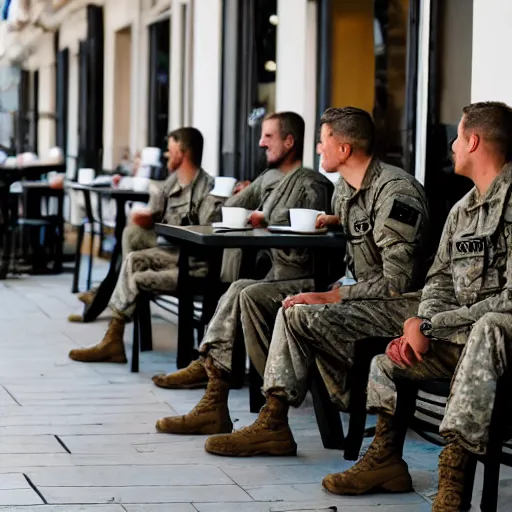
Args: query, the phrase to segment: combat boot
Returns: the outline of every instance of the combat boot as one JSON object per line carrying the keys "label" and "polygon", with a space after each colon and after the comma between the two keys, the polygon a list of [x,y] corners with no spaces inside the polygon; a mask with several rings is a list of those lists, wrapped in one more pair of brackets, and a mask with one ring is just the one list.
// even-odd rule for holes
{"label": "combat boot", "polygon": [[167,417],[158,420],[156,424],[156,429],[160,432],[173,434],[206,435],[231,432],[233,427],[228,408],[229,381],[228,376],[223,374],[223,372],[215,367],[211,358],[207,358],[204,365],[206,371],[208,376],[208,384],[205,394],[195,407],[187,414],[183,416]]}
{"label": "combat boot", "polygon": [[394,419],[388,416],[379,415],[374,439],[364,456],[353,466],[345,472],[327,475],[323,480],[322,484],[325,489],[332,493],[342,495],[357,495],[369,493],[373,491],[398,492],[413,492],[412,481],[406,462],[402,459],[403,437],[395,428]]}
{"label": "combat boot", "polygon": [[101,342],[95,346],[82,349],[75,349],[70,351],[69,357],[75,361],[88,362],[105,362],[126,363],[127,361],[124,346],[123,337],[124,333],[125,321],[118,318],[113,318],[110,322],[109,326]]}
{"label": "combat boot", "polygon": [[288,405],[284,399],[275,396],[269,395],[266,403],[261,410],[257,419],[252,425],[242,428],[229,435],[220,435],[211,437],[206,441],[205,450],[212,454],[224,456],[242,457],[260,455],[274,455],[287,456],[296,455],[297,447],[288,423]]}
{"label": "combat boot", "polygon": [[91,304],[96,296],[98,289],[99,288],[93,288],[89,290],[84,292],[78,293],[77,296],[78,300],[85,304],[87,306]]}
{"label": "combat boot", "polygon": [[198,359],[190,363],[188,367],[167,375],[155,375],[152,379],[156,386],[169,389],[191,389],[204,388],[208,383],[208,376],[202,360]]}
{"label": "combat boot", "polygon": [[439,458],[438,472],[439,476],[438,487],[438,491],[432,507],[432,512],[457,512],[462,510],[462,502],[465,478],[465,468],[470,458],[471,454],[458,443],[454,442],[447,445],[442,451]]}

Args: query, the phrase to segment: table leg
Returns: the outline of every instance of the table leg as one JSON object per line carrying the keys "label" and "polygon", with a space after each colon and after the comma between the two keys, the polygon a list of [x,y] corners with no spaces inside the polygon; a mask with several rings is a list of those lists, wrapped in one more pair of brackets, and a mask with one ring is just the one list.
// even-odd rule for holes
{"label": "table leg", "polygon": [[93,301],[90,305],[85,307],[83,317],[83,322],[90,322],[96,319],[106,308],[117,283],[118,278],[122,261],[122,234],[126,223],[125,202],[124,198],[116,198],[116,224],[115,233],[116,243],[112,254],[110,266],[106,276],[100,285]]}
{"label": "table leg", "polygon": [[189,270],[189,251],[187,245],[182,245],[180,248],[179,260],[178,265],[179,271],[177,291],[179,300],[178,307],[178,335],[177,358],[177,369],[185,368],[193,360],[194,354],[193,308],[193,293]]}

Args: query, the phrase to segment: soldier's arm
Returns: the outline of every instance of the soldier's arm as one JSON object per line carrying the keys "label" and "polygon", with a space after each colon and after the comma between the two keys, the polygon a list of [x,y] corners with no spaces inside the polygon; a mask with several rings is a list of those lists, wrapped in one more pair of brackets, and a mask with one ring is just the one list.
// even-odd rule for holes
{"label": "soldier's arm", "polygon": [[428,212],[417,190],[411,185],[402,181],[388,183],[382,190],[375,208],[374,237],[382,258],[382,271],[371,279],[348,286],[343,286],[339,288],[341,299],[392,298],[410,291],[417,280],[417,274],[421,266],[428,230]]}
{"label": "soldier's arm", "polygon": [[260,203],[262,194],[261,186],[262,182],[262,177],[260,176],[248,186],[238,193],[227,199],[224,206],[247,208],[245,209],[253,210],[257,209]]}
{"label": "soldier's arm", "polygon": [[161,222],[165,214],[166,209],[166,205],[168,193],[168,179],[160,186],[154,187],[150,187],[150,196],[148,204],[148,207],[152,215],[153,222]]}
{"label": "soldier's arm", "polygon": [[325,182],[318,180],[311,180],[303,190],[303,199],[301,202],[303,208],[312,209],[325,212],[328,216],[331,212],[331,201],[333,190],[334,188],[330,182]]}

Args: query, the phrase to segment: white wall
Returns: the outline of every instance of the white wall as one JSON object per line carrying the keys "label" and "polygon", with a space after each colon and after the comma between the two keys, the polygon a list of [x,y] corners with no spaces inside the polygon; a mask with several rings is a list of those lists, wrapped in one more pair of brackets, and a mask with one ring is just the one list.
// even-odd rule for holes
{"label": "white wall", "polygon": [[512,106],[512,68],[504,57],[508,53],[510,46],[510,33],[512,25],[512,2],[508,0],[473,0],[473,42],[471,102],[493,100],[505,102]]}
{"label": "white wall", "polygon": [[203,133],[205,144],[203,159],[203,168],[214,176],[218,175],[220,139],[222,48],[222,0],[194,0],[194,20],[193,25],[194,39],[193,43],[192,86],[192,124]]}
{"label": "white wall", "polygon": [[308,0],[278,0],[277,55],[276,90],[276,111],[292,111],[296,112],[304,117],[306,126],[304,163],[309,166],[313,165],[315,130],[316,118],[318,114],[316,108],[316,3]]}
{"label": "white wall", "polygon": [[144,57],[140,52],[141,0],[109,0],[105,3],[104,12],[105,38],[104,43],[104,109],[103,142],[104,149],[103,164],[104,169],[113,169],[118,162],[119,155],[114,154],[115,112],[115,77],[116,59],[115,40],[116,32],[124,28],[131,27],[132,47],[131,107],[130,146],[131,155],[140,148],[139,143],[138,123],[139,115],[139,102],[147,101],[146,97],[139,94],[139,85],[142,78],[138,64],[139,59]]}

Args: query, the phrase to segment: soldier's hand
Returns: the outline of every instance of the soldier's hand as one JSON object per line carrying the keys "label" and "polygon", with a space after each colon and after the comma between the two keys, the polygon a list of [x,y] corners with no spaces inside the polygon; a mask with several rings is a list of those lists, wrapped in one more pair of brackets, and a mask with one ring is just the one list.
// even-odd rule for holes
{"label": "soldier's hand", "polygon": [[249,180],[245,180],[245,181],[238,182],[235,186],[233,190],[233,195],[235,195],[243,190],[248,187],[251,183]]}
{"label": "soldier's hand", "polygon": [[138,209],[132,212],[131,216],[132,222],[140,227],[147,229],[151,228],[153,224],[153,218],[152,214],[150,210],[146,208],[142,209]]}
{"label": "soldier's hand", "polygon": [[306,305],[325,304],[337,303],[341,301],[340,300],[339,292],[338,289],[327,292],[317,292],[303,293],[285,298],[282,303],[282,306],[286,309],[295,305],[306,304]]}
{"label": "soldier's hand", "polygon": [[248,222],[255,228],[262,227],[264,224],[265,218],[263,212],[255,211],[249,217]]}
{"label": "soldier's hand", "polygon": [[317,216],[316,221],[316,228],[322,228],[330,226],[335,226],[339,225],[340,221],[340,220],[337,216],[333,215],[331,215],[321,214]]}
{"label": "soldier's hand", "polygon": [[118,186],[121,180],[122,176],[119,174],[114,174],[112,178],[112,184],[116,187]]}
{"label": "soldier's hand", "polygon": [[404,333],[403,337],[412,348],[416,355],[421,355],[427,352],[429,348],[430,343],[430,339],[423,335],[420,329],[423,320],[417,317],[412,317],[405,321],[404,326]]}

